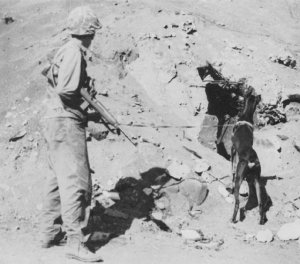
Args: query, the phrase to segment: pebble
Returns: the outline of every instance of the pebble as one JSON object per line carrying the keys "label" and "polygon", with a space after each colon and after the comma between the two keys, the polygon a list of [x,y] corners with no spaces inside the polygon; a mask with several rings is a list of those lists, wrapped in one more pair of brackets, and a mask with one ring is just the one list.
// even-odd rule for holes
{"label": "pebble", "polygon": [[282,226],[281,227],[278,232],[277,235],[279,239],[284,241],[289,240],[294,240],[300,238],[300,219],[297,219],[295,222],[291,223],[287,223]]}
{"label": "pebble", "polygon": [[185,230],[181,230],[181,234],[184,239],[189,240],[197,241],[202,239],[202,237],[200,233],[198,231],[190,229],[183,229]]}
{"label": "pebble", "polygon": [[297,151],[300,152],[300,140],[295,140],[293,143],[294,146]]}
{"label": "pebble", "polygon": [[262,230],[257,233],[256,237],[257,241],[265,243],[267,242],[268,243],[272,241],[273,239],[273,233],[268,229],[264,230]]}

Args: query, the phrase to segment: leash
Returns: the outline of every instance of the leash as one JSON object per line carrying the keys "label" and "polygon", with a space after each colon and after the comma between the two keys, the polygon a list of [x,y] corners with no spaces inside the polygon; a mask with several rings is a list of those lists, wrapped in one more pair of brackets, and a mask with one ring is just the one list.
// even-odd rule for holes
{"label": "leash", "polygon": [[[200,126],[190,125],[164,125],[140,124],[126,124],[122,123],[119,125],[126,126],[136,127],[147,128],[197,128]],[[229,124],[225,125],[226,124],[222,125],[204,125],[200,127],[208,127],[206,128],[213,127],[233,127],[236,125],[234,124]]]}

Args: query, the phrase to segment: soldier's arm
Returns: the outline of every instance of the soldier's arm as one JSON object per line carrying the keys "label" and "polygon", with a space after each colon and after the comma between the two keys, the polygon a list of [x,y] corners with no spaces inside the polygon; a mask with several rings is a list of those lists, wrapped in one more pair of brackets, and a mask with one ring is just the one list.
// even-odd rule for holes
{"label": "soldier's arm", "polygon": [[57,87],[57,91],[60,96],[64,101],[67,100],[71,100],[72,96],[79,93],[78,89],[80,84],[81,70],[81,60],[82,60],[80,51],[78,51],[74,49],[70,49],[65,52],[62,63],[61,63],[58,76]]}

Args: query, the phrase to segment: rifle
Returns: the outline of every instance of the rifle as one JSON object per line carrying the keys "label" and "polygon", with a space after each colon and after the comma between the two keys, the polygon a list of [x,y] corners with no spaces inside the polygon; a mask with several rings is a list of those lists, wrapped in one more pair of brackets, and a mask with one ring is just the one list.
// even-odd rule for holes
{"label": "rifle", "polygon": [[[106,107],[95,98],[96,94],[96,92],[94,89],[94,82],[95,80],[89,77],[85,80],[85,87],[80,90],[80,93],[84,100],[84,101],[81,105],[81,109],[85,110],[90,106],[96,111],[100,114],[101,119],[105,121],[115,128],[118,132],[122,133],[136,148],[137,144],[138,143],[134,143],[126,133],[120,128],[120,124],[118,122],[114,117],[106,108]],[[53,64],[49,63],[43,70],[41,73],[47,78],[48,82],[54,89],[57,84],[56,82],[57,74],[57,73],[55,75],[55,70],[54,66],[59,67],[55,64]],[[57,68],[56,71],[57,72]]]}
{"label": "rifle", "polygon": [[112,126],[118,131],[122,133],[136,148],[137,144],[138,143],[133,142],[124,130],[120,128],[120,125],[116,119],[107,109],[104,105],[95,98],[95,93],[93,97],[88,91],[88,88],[82,88],[80,91],[81,95],[86,102],[96,111],[100,114],[101,118],[102,119]]}

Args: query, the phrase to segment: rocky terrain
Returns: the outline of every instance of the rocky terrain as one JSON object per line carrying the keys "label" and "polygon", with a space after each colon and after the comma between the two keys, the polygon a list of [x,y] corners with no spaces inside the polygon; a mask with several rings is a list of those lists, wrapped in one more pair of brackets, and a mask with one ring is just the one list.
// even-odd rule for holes
{"label": "rocky terrain", "polygon": [[[41,122],[44,113],[47,81],[40,73],[56,51],[69,38],[65,29],[65,19],[71,9],[84,3],[90,5],[99,16],[103,27],[96,35],[91,51],[88,73],[95,78],[98,98],[116,116],[122,127],[139,146],[135,147],[121,135],[109,134],[106,139],[99,141],[87,134],[89,154],[94,184],[94,228],[102,233],[102,242],[93,246],[102,253],[105,263],[230,263],[298,263],[300,255],[300,124],[300,80],[299,76],[300,54],[300,2],[296,0],[210,0],[165,0],[111,0],[96,1],[0,0],[0,23],[0,132],[0,263],[74,263],[64,258],[63,245],[45,250],[39,247],[39,217],[42,207],[43,183],[48,173]],[[262,166],[262,180],[273,204],[267,213],[268,222],[262,226],[258,224],[259,215],[257,206],[248,212],[244,221],[232,225],[233,197],[224,189],[231,181],[229,161],[217,154],[215,144],[218,124],[215,117],[207,114],[208,103],[203,83],[198,75],[197,68],[206,64],[207,60],[233,82],[243,78],[262,96],[262,103],[256,113],[255,144]],[[247,186],[242,186],[241,201],[247,202]],[[97,124],[89,124],[95,127],[102,128]]]}

